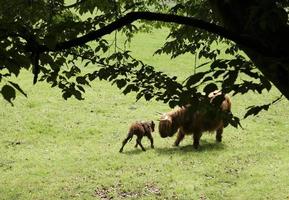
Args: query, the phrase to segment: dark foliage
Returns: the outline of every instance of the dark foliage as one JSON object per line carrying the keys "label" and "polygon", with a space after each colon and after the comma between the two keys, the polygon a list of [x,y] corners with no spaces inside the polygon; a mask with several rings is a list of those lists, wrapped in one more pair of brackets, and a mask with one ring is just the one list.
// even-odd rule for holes
{"label": "dark foliage", "polygon": [[[63,0],[47,1],[41,0],[33,1],[12,0],[0,2],[0,71],[1,93],[4,99],[13,105],[13,101],[16,97],[17,91],[27,97],[24,90],[14,81],[9,80],[13,76],[18,77],[22,70],[30,70],[34,75],[33,84],[43,80],[52,86],[61,89],[64,100],[73,97],[82,100],[86,87],[96,79],[108,81],[117,86],[125,94],[132,92],[136,92],[136,99],[144,98],[148,100],[154,99],[168,103],[170,107],[187,104],[202,99],[206,93],[217,87],[225,93],[229,93],[233,95],[244,94],[250,91],[261,93],[265,90],[269,91],[273,83],[284,95],[288,100],[288,64],[288,41],[288,1],[247,1],[242,4],[238,1],[192,1],[188,0],[166,1],[157,1],[153,0],[143,1],[130,0],[124,1],[106,0],[102,1],[76,0],[74,4],[67,5]],[[113,45],[101,37],[117,30],[127,36],[127,43],[137,33],[141,31],[147,32],[154,28],[169,27],[170,32],[164,45],[156,50],[155,54],[170,54],[172,59],[187,52],[200,59],[207,59],[205,63],[198,65],[185,82],[178,82],[176,77],[169,77],[165,73],[156,71],[154,67],[132,57],[129,51],[118,48],[116,44],[117,36]],[[272,103],[261,106],[250,107],[245,117],[252,115],[263,109],[267,110]],[[237,126],[239,119],[234,116],[230,116],[231,125]],[[231,10],[231,19],[224,18]],[[137,19],[143,20],[136,25],[132,23]],[[221,15],[215,14],[217,9]],[[228,21],[235,20],[235,24]],[[277,40],[279,36],[283,42]],[[225,60],[223,54],[228,55]]]}

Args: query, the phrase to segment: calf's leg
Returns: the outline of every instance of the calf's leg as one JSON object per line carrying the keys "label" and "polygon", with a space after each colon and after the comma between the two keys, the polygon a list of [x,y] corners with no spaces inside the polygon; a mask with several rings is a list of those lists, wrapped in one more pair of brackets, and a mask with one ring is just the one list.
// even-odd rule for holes
{"label": "calf's leg", "polygon": [[151,148],[154,148],[154,142],[153,138],[151,134],[148,134],[147,136],[149,139],[151,144]]}
{"label": "calf's leg", "polygon": [[142,136],[138,136],[136,141],[139,146],[140,146],[143,151],[146,151],[142,144],[141,143]]}
{"label": "calf's leg", "polygon": [[133,137],[133,134],[129,133],[128,133],[127,137],[123,140],[122,145],[122,146],[119,151],[121,153],[122,152],[124,147],[129,140]]}

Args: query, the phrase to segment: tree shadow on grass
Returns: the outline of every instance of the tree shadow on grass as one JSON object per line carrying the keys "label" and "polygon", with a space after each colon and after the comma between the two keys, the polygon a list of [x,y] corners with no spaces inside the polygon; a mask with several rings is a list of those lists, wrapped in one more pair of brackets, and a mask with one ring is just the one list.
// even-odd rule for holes
{"label": "tree shadow on grass", "polygon": [[214,142],[214,143],[203,141],[202,140],[201,144],[198,149],[195,149],[192,144],[183,146],[181,144],[179,147],[169,146],[171,147],[157,148],[155,149],[157,153],[162,154],[174,154],[193,153],[202,153],[210,151],[221,151],[225,149],[226,145],[222,144],[224,143],[220,143]]}

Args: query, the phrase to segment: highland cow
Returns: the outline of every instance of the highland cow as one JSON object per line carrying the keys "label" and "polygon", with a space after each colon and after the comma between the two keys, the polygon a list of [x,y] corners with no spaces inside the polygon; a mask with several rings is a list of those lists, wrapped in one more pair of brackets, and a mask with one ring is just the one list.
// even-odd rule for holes
{"label": "highland cow", "polygon": [[148,137],[150,141],[151,145],[151,148],[154,148],[154,144],[153,138],[151,133],[154,132],[155,125],[153,121],[148,121],[150,122],[136,122],[131,125],[127,136],[123,141],[122,143],[122,147],[120,148],[119,152],[122,152],[124,147],[128,141],[130,141],[133,137],[135,134],[137,137],[135,147],[136,147],[139,145],[144,152],[145,150],[145,149],[142,144],[141,141],[144,136]]}
{"label": "highland cow", "polygon": [[193,134],[193,145],[196,150],[199,146],[201,136],[203,132],[207,131],[211,132],[216,131],[216,141],[221,143],[222,139],[223,128],[226,124],[226,121],[224,117],[224,112],[231,113],[231,103],[230,98],[219,91],[215,91],[210,93],[208,96],[211,105],[216,105],[220,106],[219,112],[215,109],[210,111],[202,109],[194,108],[193,106],[189,105],[178,108],[162,115],[160,119],[159,128],[159,132],[162,138],[168,137],[172,137],[178,130],[178,134],[174,144],[177,147],[186,135]]}

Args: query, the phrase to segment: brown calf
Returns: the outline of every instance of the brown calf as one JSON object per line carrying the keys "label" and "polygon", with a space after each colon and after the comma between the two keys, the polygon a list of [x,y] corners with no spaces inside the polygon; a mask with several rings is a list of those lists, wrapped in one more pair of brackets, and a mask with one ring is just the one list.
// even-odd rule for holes
{"label": "brown calf", "polygon": [[128,141],[132,139],[133,135],[135,135],[137,136],[136,143],[135,147],[137,147],[139,145],[144,152],[145,150],[145,149],[141,143],[141,141],[144,136],[148,137],[151,143],[151,148],[154,148],[153,139],[152,134],[150,133],[154,132],[155,125],[153,121],[148,121],[150,122],[136,122],[131,125],[127,136],[123,141],[122,143],[122,147],[120,148],[119,152],[122,152],[125,145]]}

